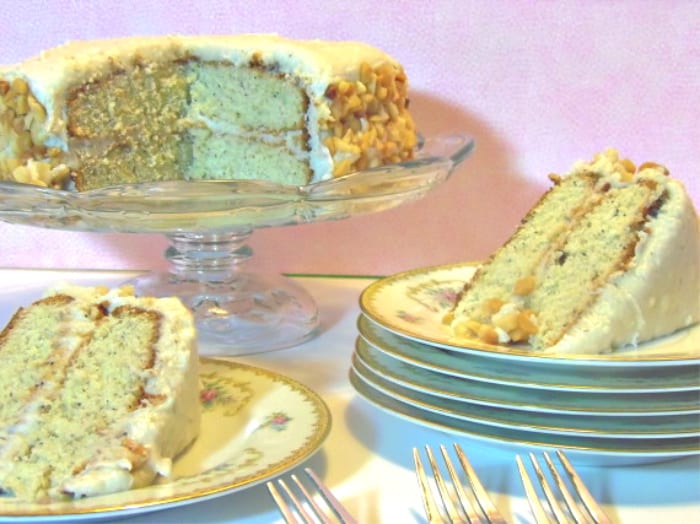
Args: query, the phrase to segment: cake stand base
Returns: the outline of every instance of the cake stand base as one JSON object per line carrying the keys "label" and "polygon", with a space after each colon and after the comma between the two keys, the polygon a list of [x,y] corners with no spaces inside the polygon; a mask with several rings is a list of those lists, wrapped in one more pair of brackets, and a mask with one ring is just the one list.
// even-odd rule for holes
{"label": "cake stand base", "polygon": [[153,273],[138,277],[129,282],[139,296],[176,296],[193,311],[198,331],[199,353],[203,355],[233,356],[260,353],[294,346],[316,336],[318,328],[318,312],[314,299],[300,286],[284,276],[242,271],[242,262],[252,257],[252,251],[244,244],[251,232],[218,235],[197,235],[193,234],[169,235],[171,245],[166,252],[166,258],[171,261],[172,270],[166,273]]}
{"label": "cake stand base", "polygon": [[283,276],[242,273],[233,282],[217,283],[179,280],[168,274],[151,274],[131,281],[140,296],[177,296],[193,311],[198,330],[199,353],[203,355],[215,355],[230,356],[260,353],[295,346],[315,336],[318,326],[318,315],[315,303],[305,290]]}

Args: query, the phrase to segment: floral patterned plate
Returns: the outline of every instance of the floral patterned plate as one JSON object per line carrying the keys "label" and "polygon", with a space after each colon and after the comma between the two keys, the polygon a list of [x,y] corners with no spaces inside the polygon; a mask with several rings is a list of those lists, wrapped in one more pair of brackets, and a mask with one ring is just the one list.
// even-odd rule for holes
{"label": "floral patterned plate", "polygon": [[319,449],[330,431],[331,421],[329,409],[318,395],[303,385],[271,371],[228,361],[202,358],[200,376],[203,388],[200,395],[203,412],[201,432],[194,444],[174,462],[173,477],[153,486],[110,495],[46,504],[30,504],[0,497],[0,522],[24,522],[94,520],[117,518],[159,510],[207,499],[241,490],[257,484],[292,468],[306,459]]}
{"label": "floral patterned plate", "polygon": [[550,364],[612,366],[674,366],[700,363],[700,323],[668,336],[640,345],[636,348],[603,355],[550,355],[534,352],[525,346],[488,345],[477,340],[457,339],[452,337],[448,327],[441,320],[451,308],[464,283],[470,279],[477,267],[476,262],[424,268],[401,273],[376,281],[365,289],[360,298],[360,308],[368,318],[397,335],[452,351],[482,355],[514,361],[530,360]]}

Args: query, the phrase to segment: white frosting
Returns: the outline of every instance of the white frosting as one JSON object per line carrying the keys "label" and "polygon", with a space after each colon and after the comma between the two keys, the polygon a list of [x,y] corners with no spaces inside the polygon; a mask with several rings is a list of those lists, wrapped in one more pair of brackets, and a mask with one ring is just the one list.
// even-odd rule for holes
{"label": "white frosting", "polygon": [[274,64],[279,72],[307,78],[314,87],[311,92],[322,97],[329,82],[336,78],[356,78],[358,62],[365,61],[371,66],[388,62],[394,64],[398,63],[382,51],[365,43],[346,41],[294,40],[270,34],[245,34],[241,35],[132,37],[112,39],[69,42],[61,46],[49,49],[35,57],[4,69],[20,72],[30,78],[38,79],[51,90],[65,88],[76,81],[98,76],[114,67],[109,61],[117,65],[131,66],[138,58],[159,60],[176,59],[191,56],[209,61],[228,61],[236,65],[247,65],[255,53],[266,64]]}
{"label": "white frosting", "polygon": [[[662,169],[648,169],[636,176],[664,185],[669,195],[656,216],[649,220],[637,246],[633,262],[627,271],[617,274],[600,291],[593,305],[558,343],[546,351],[550,353],[565,353],[588,354],[608,352],[620,347],[629,346],[667,334],[700,321],[700,231],[698,217],[692,203],[681,182],[664,175]],[[594,166],[594,171],[607,174],[606,181],[620,180],[616,173],[611,174],[611,167],[604,156]]]}

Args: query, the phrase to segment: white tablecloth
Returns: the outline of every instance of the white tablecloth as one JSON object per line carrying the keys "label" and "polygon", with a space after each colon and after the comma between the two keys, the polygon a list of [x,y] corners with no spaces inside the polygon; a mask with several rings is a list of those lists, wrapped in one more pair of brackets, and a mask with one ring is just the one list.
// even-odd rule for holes
{"label": "white tablecloth", "polygon": [[[297,281],[312,294],[320,308],[321,330],[319,337],[297,347],[237,358],[241,362],[276,371],[304,383],[319,393],[331,409],[333,420],[330,435],[320,450],[302,465],[311,467],[321,476],[357,519],[364,523],[400,523],[425,522],[418,489],[412,469],[412,447],[417,445],[451,443],[456,437],[396,417],[381,411],[357,395],[348,381],[348,371],[355,341],[359,294],[373,280],[360,278],[298,277]],[[700,458],[693,457],[659,463],[611,467],[599,466],[578,468],[594,495],[601,500],[613,521],[636,524],[667,522],[672,523],[700,522]],[[178,507],[131,517],[120,522],[145,523],[219,523],[264,524],[282,521],[263,483],[235,493]],[[514,449],[502,444],[490,444],[465,436],[458,438],[501,512],[513,523],[532,522],[515,466]],[[102,283],[113,285],[133,275],[125,272],[50,271],[6,269],[0,271],[0,320],[4,324],[16,307],[39,296],[46,287],[59,280],[81,283]]]}

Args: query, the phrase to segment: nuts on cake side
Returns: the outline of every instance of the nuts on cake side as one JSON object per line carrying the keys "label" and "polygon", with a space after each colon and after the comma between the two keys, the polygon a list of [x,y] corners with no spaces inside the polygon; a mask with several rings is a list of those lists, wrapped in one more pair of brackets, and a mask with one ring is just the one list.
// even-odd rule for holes
{"label": "nuts on cake side", "polygon": [[405,74],[401,68],[387,64],[374,68],[363,62],[360,67],[359,78],[353,82],[344,80],[329,86],[326,91],[326,96],[331,102],[332,118],[329,123],[331,134],[324,141],[334,159],[333,176],[338,177],[352,171],[375,167],[389,163],[397,163],[413,158],[414,150],[417,142],[415,125],[408,111],[407,82]]}
{"label": "nuts on cake side", "polygon": [[27,82],[19,77],[9,81],[0,79],[0,178],[46,187],[59,188],[63,187],[68,178],[70,170],[62,161],[62,153],[58,148],[46,146],[44,125],[47,117],[45,109],[30,92]]}

